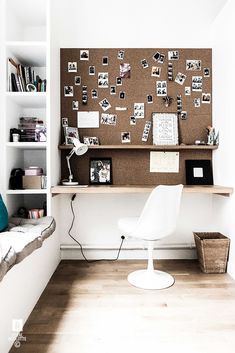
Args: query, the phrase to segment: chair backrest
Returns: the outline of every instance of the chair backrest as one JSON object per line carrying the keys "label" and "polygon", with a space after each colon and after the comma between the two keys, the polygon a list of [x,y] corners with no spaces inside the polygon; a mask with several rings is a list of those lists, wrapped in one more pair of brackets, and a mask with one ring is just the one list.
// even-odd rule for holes
{"label": "chair backrest", "polygon": [[151,193],[147,201],[139,218],[137,226],[135,230],[135,236],[147,240],[155,240],[160,239],[172,233],[175,229],[179,212],[181,196],[183,188],[183,185],[174,185],[170,186],[166,185],[160,185],[155,188]]}

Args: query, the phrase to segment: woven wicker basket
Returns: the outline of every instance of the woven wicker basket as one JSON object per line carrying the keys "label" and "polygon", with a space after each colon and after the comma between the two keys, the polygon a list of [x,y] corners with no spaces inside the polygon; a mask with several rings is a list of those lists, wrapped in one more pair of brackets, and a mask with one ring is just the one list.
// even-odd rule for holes
{"label": "woven wicker basket", "polygon": [[222,273],[226,272],[227,268],[227,263],[230,243],[230,239],[220,233],[212,232],[193,232],[194,236],[197,252],[199,262],[202,272],[207,273]]}

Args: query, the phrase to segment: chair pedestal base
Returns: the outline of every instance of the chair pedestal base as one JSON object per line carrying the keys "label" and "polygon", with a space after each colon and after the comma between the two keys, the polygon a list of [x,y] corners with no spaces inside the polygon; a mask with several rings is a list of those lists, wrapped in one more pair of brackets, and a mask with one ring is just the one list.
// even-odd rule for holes
{"label": "chair pedestal base", "polygon": [[146,270],[140,270],[132,272],[128,275],[128,279],[129,283],[136,287],[144,289],[162,289],[167,288],[173,285],[175,281],[173,277],[169,274],[168,273],[156,270],[152,271]]}

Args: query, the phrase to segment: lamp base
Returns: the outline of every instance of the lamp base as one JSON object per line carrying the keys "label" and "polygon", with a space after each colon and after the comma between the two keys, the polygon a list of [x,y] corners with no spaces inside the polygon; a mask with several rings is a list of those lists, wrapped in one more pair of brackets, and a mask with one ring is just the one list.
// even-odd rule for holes
{"label": "lamp base", "polygon": [[62,185],[67,186],[77,186],[78,184],[78,182],[72,181],[64,181],[63,180]]}

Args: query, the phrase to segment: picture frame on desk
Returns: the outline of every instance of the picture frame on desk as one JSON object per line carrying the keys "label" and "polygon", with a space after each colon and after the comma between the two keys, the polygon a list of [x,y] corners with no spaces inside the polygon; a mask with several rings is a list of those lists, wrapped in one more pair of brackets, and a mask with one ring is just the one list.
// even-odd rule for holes
{"label": "picture frame on desk", "polygon": [[213,178],[212,165],[210,160],[185,160],[186,180],[186,184],[189,185],[213,185]]}
{"label": "picture frame on desk", "polygon": [[89,184],[94,185],[108,185],[112,184],[112,159],[110,158],[105,158],[101,157],[103,158],[90,158],[89,165]]}

